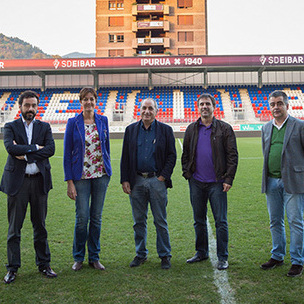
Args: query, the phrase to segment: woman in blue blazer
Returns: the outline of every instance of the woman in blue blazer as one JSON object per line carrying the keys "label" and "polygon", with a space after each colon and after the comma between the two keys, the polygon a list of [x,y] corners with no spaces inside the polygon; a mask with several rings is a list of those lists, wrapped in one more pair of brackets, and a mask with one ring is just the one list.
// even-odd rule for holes
{"label": "woman in blue blazer", "polygon": [[80,102],[84,111],[77,116],[68,120],[64,138],[64,165],[65,181],[67,181],[67,194],[71,199],[75,200],[76,210],[76,217],[73,246],[73,254],[74,262],[72,269],[77,271],[82,268],[85,255],[85,248],[87,242],[89,265],[96,269],[102,270],[106,269],[99,261],[101,220],[103,207],[106,193],[109,181],[112,174],[110,158],[109,130],[107,117],[96,114],[94,111],[97,99],[97,94],[93,88],[86,87],[81,90],[79,96]]}

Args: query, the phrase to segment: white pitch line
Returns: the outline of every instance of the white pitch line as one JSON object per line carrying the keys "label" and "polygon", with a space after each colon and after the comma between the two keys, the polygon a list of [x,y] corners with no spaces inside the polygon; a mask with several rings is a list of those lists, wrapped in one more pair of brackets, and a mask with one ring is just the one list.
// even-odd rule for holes
{"label": "white pitch line", "polygon": [[[230,286],[228,278],[228,274],[227,270],[218,270],[217,267],[217,260],[218,262],[216,251],[216,241],[210,224],[208,218],[207,219],[207,223],[209,239],[209,255],[211,263],[214,269],[214,273],[213,275],[214,279],[214,283],[218,289],[218,293],[220,294],[221,298],[221,304],[235,304],[236,302],[234,296],[234,291]],[[177,139],[180,145],[182,151],[183,147],[180,139]]]}
{"label": "white pitch line", "polygon": [[218,270],[217,267],[217,262],[216,243],[215,236],[214,238],[213,233],[208,217],[207,219],[207,223],[209,239],[209,254],[210,260],[214,269],[214,273],[213,275],[214,279],[214,283],[217,287],[219,293],[221,297],[221,304],[235,304],[236,302],[234,296],[234,291],[230,286],[228,278],[228,274],[227,270]]}

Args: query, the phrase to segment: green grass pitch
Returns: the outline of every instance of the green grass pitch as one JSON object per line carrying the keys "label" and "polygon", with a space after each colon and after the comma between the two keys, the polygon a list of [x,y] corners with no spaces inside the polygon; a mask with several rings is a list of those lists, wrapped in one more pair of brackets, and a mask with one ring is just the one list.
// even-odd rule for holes
{"label": "green grass pitch", "polygon": [[[22,230],[22,266],[19,270],[16,281],[10,285],[0,284],[0,303],[163,303],[221,303],[221,297],[214,283],[214,270],[209,260],[193,265],[186,264],[186,259],[195,254],[193,221],[187,181],[181,177],[181,147],[178,138],[175,145],[179,154],[173,176],[173,189],[169,189],[168,218],[172,249],[172,268],[168,271],[160,269],[160,260],[157,255],[155,245],[156,239],[152,216],[149,211],[148,226],[148,239],[147,246],[149,250],[148,262],[137,268],[130,268],[129,264],[135,255],[131,209],[128,196],[123,193],[119,180],[119,168],[122,140],[111,140],[111,153],[113,172],[104,206],[101,236],[101,261],[107,269],[103,272],[90,269],[86,261],[83,269],[76,273],[71,268],[73,262],[72,253],[72,244],[75,215],[74,204],[66,195],[66,186],[63,175],[63,140],[56,140],[56,154],[51,159],[53,182],[54,189],[50,190],[47,223],[52,260],[51,266],[58,274],[58,279],[47,279],[41,276],[35,265],[31,223],[28,214]],[[270,271],[262,271],[258,266],[270,258],[271,240],[265,196],[260,193],[261,185],[262,159],[260,138],[238,138],[239,166],[234,184],[228,195],[229,247],[229,268],[227,272],[230,286],[234,291],[236,303],[304,303],[303,296],[304,282],[303,278],[286,278],[290,265],[289,253],[286,256],[284,266]],[[0,281],[5,276],[7,223],[6,208],[6,196],[1,192],[0,197]],[[2,174],[7,155],[2,141],[0,145],[0,171]],[[212,215],[209,209],[208,215],[214,233],[215,231]],[[286,237],[289,241],[289,230]]]}

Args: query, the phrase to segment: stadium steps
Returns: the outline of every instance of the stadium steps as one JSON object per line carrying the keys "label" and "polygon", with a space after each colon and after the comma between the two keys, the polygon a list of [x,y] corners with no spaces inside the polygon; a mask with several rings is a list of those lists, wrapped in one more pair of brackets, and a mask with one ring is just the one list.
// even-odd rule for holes
{"label": "stadium steps", "polygon": [[56,99],[56,95],[58,95],[54,93],[49,101],[49,104],[45,112],[44,119],[47,121],[53,120],[55,119],[54,115],[55,117],[55,113],[56,105],[55,107]]}
{"label": "stadium steps", "polygon": [[140,90],[135,90],[128,94],[128,96],[126,104],[125,112],[124,119],[123,117],[124,122],[132,122],[133,120],[133,115],[135,103],[136,96],[139,92],[140,94]]}
{"label": "stadium steps", "polygon": [[224,116],[224,120],[229,122],[233,122],[234,120],[231,107],[231,101],[228,91],[227,93],[225,89],[218,89],[218,90],[221,94],[222,99],[222,103],[225,117]]}
{"label": "stadium steps", "polygon": [[107,116],[109,121],[113,121],[113,113],[115,106],[117,96],[118,92],[117,90],[111,90],[113,91],[109,91],[109,93],[107,103],[105,108],[104,115]]}
{"label": "stadium steps", "polygon": [[173,119],[184,119],[185,115],[184,104],[184,93],[179,90],[174,90],[173,93]]}
{"label": "stadium steps", "polygon": [[11,111],[9,110],[2,109],[2,107],[5,108],[6,102],[7,101],[9,96],[10,96],[11,92],[4,92],[0,99],[0,109],[1,117],[0,122],[3,123],[4,123],[11,120]]}
{"label": "stadium steps", "polygon": [[240,94],[243,105],[243,106],[245,113],[245,119],[252,122],[256,120],[255,114],[253,110],[249,95],[247,89],[243,88],[244,89],[239,89]]}
{"label": "stadium steps", "polygon": [[6,117],[7,117],[7,121],[13,121],[17,114],[19,110],[19,104],[16,102],[13,107],[9,113]]}
{"label": "stadium steps", "polygon": [[[16,116],[17,116],[19,109],[19,105],[18,100],[21,93],[20,91],[16,96],[17,96],[17,100],[9,112],[9,113],[6,117],[7,121],[13,121]],[[8,99],[11,95],[12,97],[13,91],[11,92],[7,92],[8,95],[7,96],[6,101],[8,101]],[[3,95],[6,94],[5,92]]]}
{"label": "stadium steps", "polygon": [[1,98],[0,99],[0,107],[1,109],[3,105],[4,105],[11,93],[12,92],[4,92]]}

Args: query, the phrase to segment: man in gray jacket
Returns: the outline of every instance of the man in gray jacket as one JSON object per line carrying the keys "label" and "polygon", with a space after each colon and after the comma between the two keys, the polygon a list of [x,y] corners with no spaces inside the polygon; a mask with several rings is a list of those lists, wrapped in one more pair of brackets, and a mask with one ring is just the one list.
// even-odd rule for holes
{"label": "man in gray jacket", "polygon": [[304,203],[304,122],[288,115],[288,96],[282,91],[273,91],[269,97],[269,105],[274,119],[262,127],[262,144],[264,159],[262,186],[262,193],[266,193],[267,204],[270,220],[270,229],[272,237],[272,244],[271,257],[269,261],[261,265],[262,269],[266,270],[274,268],[283,264],[286,253],[286,238],[284,220],[285,210],[286,210],[290,231],[290,251],[292,267],[290,269],[287,276],[293,277],[300,276],[303,270],[304,256],[304,223],[303,219]]}

